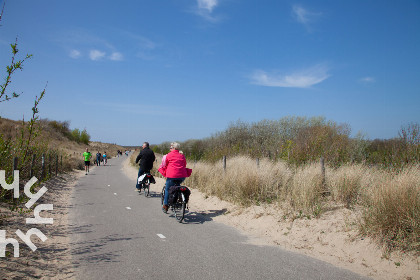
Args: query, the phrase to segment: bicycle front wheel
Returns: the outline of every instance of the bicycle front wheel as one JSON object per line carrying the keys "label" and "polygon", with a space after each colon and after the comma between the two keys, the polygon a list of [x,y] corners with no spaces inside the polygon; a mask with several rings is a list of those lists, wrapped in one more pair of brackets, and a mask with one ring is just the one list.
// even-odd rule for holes
{"label": "bicycle front wheel", "polygon": [[182,222],[184,218],[186,205],[185,198],[183,193],[181,193],[176,204],[174,205],[173,209],[175,217],[178,221],[180,223]]}

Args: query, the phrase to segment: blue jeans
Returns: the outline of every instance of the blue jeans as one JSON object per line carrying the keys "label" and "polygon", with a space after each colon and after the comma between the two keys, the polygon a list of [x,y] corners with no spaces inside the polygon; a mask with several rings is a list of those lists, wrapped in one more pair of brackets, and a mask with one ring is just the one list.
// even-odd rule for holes
{"label": "blue jeans", "polygon": [[174,185],[179,184],[180,184],[186,179],[184,178],[167,178],[166,183],[165,192],[164,201],[164,205],[168,205],[169,193],[169,188]]}

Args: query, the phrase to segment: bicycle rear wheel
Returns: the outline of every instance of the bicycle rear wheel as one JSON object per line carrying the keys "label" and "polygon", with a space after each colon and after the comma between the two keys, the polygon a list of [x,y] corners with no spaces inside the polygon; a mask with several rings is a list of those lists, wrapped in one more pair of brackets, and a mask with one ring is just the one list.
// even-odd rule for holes
{"label": "bicycle rear wheel", "polygon": [[183,193],[182,192],[179,196],[178,200],[174,206],[173,207],[174,214],[176,219],[181,223],[182,222],[184,218],[186,205],[185,198]]}
{"label": "bicycle rear wheel", "polygon": [[163,208],[164,202],[165,190],[165,186],[163,186],[161,194],[161,205]]}
{"label": "bicycle rear wheel", "polygon": [[148,197],[149,196],[150,184],[151,183],[148,183],[144,184],[144,193],[145,197]]}

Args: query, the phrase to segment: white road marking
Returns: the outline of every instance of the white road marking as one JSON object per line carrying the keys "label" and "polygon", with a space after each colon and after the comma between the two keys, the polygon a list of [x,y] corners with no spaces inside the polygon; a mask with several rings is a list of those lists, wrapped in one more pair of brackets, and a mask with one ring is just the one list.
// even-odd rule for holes
{"label": "white road marking", "polygon": [[107,186],[110,187],[110,185]]}
{"label": "white road marking", "polygon": [[114,193],[114,195],[117,195],[117,193]]}
{"label": "white road marking", "polygon": [[127,210],[131,210],[131,208],[130,207],[126,207]]}
{"label": "white road marking", "polygon": [[161,234],[158,234],[156,235],[162,239],[163,239],[167,238],[165,236]]}

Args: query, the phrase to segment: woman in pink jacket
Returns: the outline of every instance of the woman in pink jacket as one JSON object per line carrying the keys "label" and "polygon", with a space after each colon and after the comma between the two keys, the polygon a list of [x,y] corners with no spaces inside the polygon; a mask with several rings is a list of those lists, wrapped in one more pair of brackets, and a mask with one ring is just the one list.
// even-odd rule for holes
{"label": "woman in pink jacket", "polygon": [[171,143],[170,152],[165,156],[159,169],[159,171],[163,176],[167,178],[166,183],[164,201],[163,210],[166,214],[168,209],[169,188],[176,184],[181,184],[185,179],[185,178],[190,176],[191,172],[186,167],[187,163],[184,155],[179,152],[180,144],[176,142]]}

